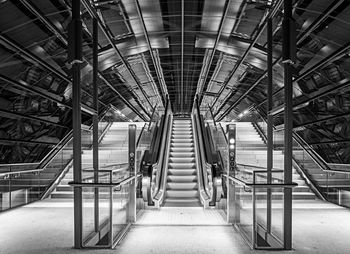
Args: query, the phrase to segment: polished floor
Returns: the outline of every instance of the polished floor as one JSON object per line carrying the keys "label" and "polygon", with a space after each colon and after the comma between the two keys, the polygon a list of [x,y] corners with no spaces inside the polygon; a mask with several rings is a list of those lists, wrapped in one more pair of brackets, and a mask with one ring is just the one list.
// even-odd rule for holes
{"label": "polished floor", "polygon": [[[160,210],[145,210],[140,212],[138,221],[115,250],[76,250],[72,248],[73,242],[73,207],[71,202],[55,200],[56,201],[46,200],[5,212],[0,214],[0,254],[81,253],[114,253],[131,254],[192,253],[266,253],[261,251],[254,251],[249,248],[232,226],[226,224],[220,211],[214,210],[204,210],[200,208],[164,208]],[[293,242],[295,250],[293,253],[321,253],[348,254],[350,247],[350,210],[345,208],[318,201],[312,201],[307,203],[301,202],[294,202]]]}

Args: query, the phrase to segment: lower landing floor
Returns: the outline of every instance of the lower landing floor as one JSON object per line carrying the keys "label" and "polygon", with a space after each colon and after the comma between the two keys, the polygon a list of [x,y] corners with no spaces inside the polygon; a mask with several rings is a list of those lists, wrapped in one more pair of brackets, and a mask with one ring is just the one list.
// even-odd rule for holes
{"label": "lower landing floor", "polygon": [[[132,226],[129,232],[115,250],[77,250],[72,248],[73,242],[73,205],[72,201],[44,200],[0,214],[0,254],[33,254],[48,253],[52,254],[79,253],[96,253],[106,254],[112,253],[129,254],[198,253],[233,253],[237,254],[254,253],[267,253],[262,251],[254,251],[249,248],[236,230],[230,225],[226,224],[221,211],[215,210],[204,210],[200,208],[163,208],[159,210],[143,210],[139,215],[138,222]],[[349,253],[350,245],[350,210],[331,204],[318,201],[299,202],[295,201],[293,211],[293,253],[311,254],[316,253],[334,253],[342,254]]]}

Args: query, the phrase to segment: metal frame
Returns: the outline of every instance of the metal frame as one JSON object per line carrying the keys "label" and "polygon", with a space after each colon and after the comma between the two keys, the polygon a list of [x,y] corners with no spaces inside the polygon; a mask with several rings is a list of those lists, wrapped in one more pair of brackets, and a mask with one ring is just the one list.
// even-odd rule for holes
{"label": "metal frame", "polygon": [[[64,35],[60,31],[49,19],[42,15],[38,8],[34,6],[26,0],[20,0],[22,4],[40,20],[52,33],[56,35],[59,40],[65,45],[68,46],[68,41]],[[146,118],[116,90],[113,86],[104,76],[99,70],[98,72],[98,76],[112,91],[116,93],[119,97],[132,111],[142,119],[146,121]],[[22,51],[27,55],[31,57],[30,59],[33,59],[34,62],[38,62],[35,60],[36,58],[39,62],[41,64],[50,71],[55,72],[56,74],[57,70],[49,65],[45,62],[28,51]],[[60,76],[62,79],[72,84],[72,81],[68,77],[61,73],[62,77]],[[18,47],[17,50],[25,50],[24,48]],[[85,91],[83,92],[87,94],[91,97],[94,97]],[[99,101],[100,104],[106,106],[103,102]],[[83,59],[87,62],[90,62],[86,59]],[[0,39],[2,39],[1,34]]]}
{"label": "metal frame", "polygon": [[[300,80],[310,74],[316,70],[333,61],[340,56],[346,53],[350,48],[350,42],[333,53],[329,56],[323,59],[298,76],[298,77],[292,81],[296,82]],[[298,36],[296,44],[299,45],[308,37],[305,35],[310,35],[318,26],[322,22],[330,16],[328,16],[337,6],[338,8],[337,1],[333,1],[329,8],[327,12],[323,13],[312,23],[307,30],[307,33]],[[268,69],[249,87],[249,89],[236,100],[234,104],[233,104],[220,115],[217,120],[220,121],[248,95],[256,86],[258,86],[268,73]],[[273,67],[282,59],[282,55],[273,62]],[[281,91],[283,88],[279,89],[273,94],[274,95]],[[258,105],[258,106],[266,103],[267,99]],[[216,118],[220,111],[218,110],[215,116]],[[344,2],[342,0],[338,2]]]}
{"label": "metal frame", "polygon": [[[108,32],[106,27],[102,21],[94,8],[88,0],[81,0],[84,6],[92,18],[96,18],[98,25],[112,47],[129,73],[136,84],[142,93],[150,107],[153,108],[153,105],[151,104],[147,95],[143,89],[142,86],[130,66],[128,62],[125,60],[120,51],[115,44],[111,36]],[[150,117],[150,115],[148,111],[144,108],[144,106],[137,101],[139,105],[148,117]]]}
{"label": "metal frame", "polygon": [[[223,84],[219,92],[220,95],[222,93],[229,83],[231,79],[244,61],[249,54],[254,45],[256,44],[261,35],[265,29],[267,25],[268,20],[274,17],[282,4],[283,0],[277,0],[274,6],[269,13],[260,24],[255,37],[244,53],[243,55],[235,65],[233,69],[229,75],[226,79],[226,80]],[[222,103],[220,107],[215,114],[215,116],[220,112],[222,108],[225,104],[227,100],[227,99],[222,102]],[[219,95],[214,101],[212,105],[213,108],[220,97]]]}
{"label": "metal frame", "polygon": [[[209,61],[207,65],[200,92],[198,94],[199,101],[199,105],[201,105],[202,99],[204,96],[202,94],[203,90],[206,90],[204,86],[208,77],[209,72],[216,52],[217,47],[219,43],[221,35],[223,28],[223,24],[224,24],[231,4],[231,0],[226,0],[225,3],[224,12],[223,10],[223,15],[220,21],[219,28],[211,54]],[[200,76],[197,85],[198,86],[200,86],[201,80]],[[210,81],[210,79],[208,83],[209,85]]]}
{"label": "metal frame", "polygon": [[156,73],[162,94],[163,103],[165,106],[167,96],[167,92],[163,90],[163,87],[166,88],[164,78],[161,74],[161,66],[158,65],[155,59],[154,53],[153,52],[152,47],[147,30],[144,20],[143,16],[139,2],[139,0],[135,0],[137,11],[140,18],[140,20],[145,37],[149,50],[152,61],[155,68]]}

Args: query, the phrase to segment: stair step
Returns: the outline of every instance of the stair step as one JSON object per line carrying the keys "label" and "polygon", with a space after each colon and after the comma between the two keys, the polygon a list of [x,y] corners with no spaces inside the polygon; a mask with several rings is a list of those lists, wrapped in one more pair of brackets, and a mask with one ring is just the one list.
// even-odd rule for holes
{"label": "stair step", "polygon": [[171,163],[195,163],[195,158],[191,157],[176,157],[170,156],[169,161]]}
{"label": "stair step", "polygon": [[194,144],[192,143],[171,143],[171,147],[175,147],[179,148],[180,147],[194,147]]}
{"label": "stair step", "polygon": [[166,197],[175,198],[196,198],[198,195],[198,191],[196,190],[166,190]]}
{"label": "stair step", "polygon": [[183,198],[179,199],[171,198],[167,198],[165,201],[163,206],[166,207],[200,207],[201,205],[200,200],[197,198]]}
{"label": "stair step", "polygon": [[170,170],[171,169],[194,169],[196,166],[196,164],[191,162],[192,163],[180,163],[170,162],[168,166]]}
{"label": "stair step", "polygon": [[168,175],[167,177],[167,181],[170,182],[176,182],[180,183],[191,182],[196,182],[197,180],[197,175],[190,175],[182,176]]}
{"label": "stair step", "polygon": [[167,189],[178,190],[193,190],[198,188],[198,187],[197,183],[193,182],[177,183],[179,182],[170,182],[168,183],[167,184]]}
{"label": "stair step", "polygon": [[194,157],[195,155],[195,153],[190,151],[186,152],[172,152],[171,150],[170,155],[170,157]]}
{"label": "stair step", "polygon": [[196,175],[196,170],[194,169],[169,169],[169,173],[168,175],[182,176],[195,175]]}
{"label": "stair step", "polygon": [[192,152],[193,154],[194,150],[194,147],[171,147],[170,150],[170,152],[179,152],[183,153]]}

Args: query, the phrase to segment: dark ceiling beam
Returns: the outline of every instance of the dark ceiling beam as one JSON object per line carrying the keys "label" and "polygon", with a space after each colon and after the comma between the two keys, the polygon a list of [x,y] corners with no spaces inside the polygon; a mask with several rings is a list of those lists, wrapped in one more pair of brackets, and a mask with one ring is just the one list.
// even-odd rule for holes
{"label": "dark ceiling beam", "polygon": [[[28,0],[20,0],[22,4],[46,26],[52,33],[56,35],[59,40],[67,47],[68,47],[68,41],[67,39],[52,22],[43,15],[38,8],[33,6]],[[118,92],[116,90],[107,79],[103,77],[103,75],[99,70],[98,74],[100,79],[103,80],[106,85],[119,96],[119,97],[132,111],[142,119],[145,121],[147,120],[141,113]],[[47,68],[46,63],[39,58],[34,55],[30,57],[35,57],[34,61],[36,60],[46,68]],[[63,76],[64,80],[72,84],[72,82],[67,76]],[[106,106],[106,104],[99,100],[99,104]],[[87,93],[91,98],[93,96],[91,95],[85,91],[83,92]],[[88,59],[84,59],[85,61],[89,63]],[[51,71],[52,68],[48,69]],[[84,110],[84,108],[81,109]],[[145,113],[147,113],[146,110]]]}
{"label": "dark ceiling beam", "polygon": [[49,95],[42,91],[38,90],[34,87],[29,85],[30,84],[26,85],[24,84],[14,80],[1,74],[0,75],[0,79],[13,86],[15,86],[21,89],[22,90],[38,95],[44,98],[48,99],[61,105],[67,108],[72,109],[72,106],[65,103],[60,100]]}
{"label": "dark ceiling beam", "polygon": [[[338,1],[336,0],[325,10],[325,12],[318,16],[318,17],[308,28],[305,32],[298,36],[297,42],[298,47],[325,19],[327,19],[330,14],[338,7]],[[292,82],[297,82],[311,73],[317,69],[318,69],[334,60],[337,57],[347,52],[350,48],[350,43],[349,43],[326,58],[322,60],[304,72]],[[267,70],[265,70],[261,76],[253,83],[247,91],[236,100],[234,104],[233,104],[227,109],[221,115],[216,121],[220,121],[234,108],[257,86],[258,86],[263,79],[264,79],[267,74]],[[216,118],[219,113],[225,104],[226,100],[217,111],[214,115]],[[282,59],[282,55],[274,61],[273,66],[274,66]],[[280,88],[279,90],[274,93],[275,95],[284,88]],[[268,100],[264,100],[260,105],[266,102]],[[343,0],[339,1],[339,2],[343,2]]]}
{"label": "dark ceiling beam", "polygon": [[[221,36],[222,30],[223,30],[223,26],[226,20],[226,18],[228,14],[229,8],[231,4],[231,0],[226,0],[224,8],[222,17],[221,18],[217,35],[215,41],[214,46],[212,50],[208,64],[205,67],[205,74],[203,78],[204,79],[199,78],[197,83],[197,87],[200,86],[200,90],[198,94],[197,94],[199,102],[200,106],[203,98],[202,92],[203,94],[203,90],[206,91],[206,87],[204,87],[206,83],[211,66],[216,52]],[[209,80],[208,83],[209,84],[211,80]]]}
{"label": "dark ceiling beam", "polygon": [[[342,80],[336,84],[331,84],[326,87],[319,90],[309,95],[307,99],[304,100],[293,105],[293,111],[297,110],[303,107],[305,104],[327,95],[338,90],[343,89],[349,86],[350,86],[350,79],[347,78]],[[272,116],[282,113],[284,110],[284,104],[282,104],[270,111],[269,114],[274,115]]]}
{"label": "dark ceiling beam", "polygon": [[[97,13],[95,9],[88,0],[81,0],[84,6],[90,15],[91,17],[96,19],[101,30],[107,39],[109,43],[110,44],[111,44],[114,50],[123,64],[126,68],[132,78],[142,93],[150,107],[151,108],[153,108],[152,104],[150,103],[149,99],[142,86],[138,80],[135,74],[131,68],[128,62],[126,61],[121,53],[114,43],[114,42],[107,30],[106,26],[105,26],[100,17]],[[142,104],[139,104],[139,105],[148,117],[149,118],[151,117],[150,112],[148,112]]]}
{"label": "dark ceiling beam", "polygon": [[29,115],[28,113],[24,114],[16,112],[9,111],[5,109],[0,109],[0,116],[3,117],[14,119],[28,119],[28,120],[40,122],[45,124],[57,126],[63,128],[70,129],[70,127],[54,122],[43,119],[42,119],[39,117],[34,117]]}
{"label": "dark ceiling beam", "polygon": [[[220,95],[225,89],[229,83],[231,79],[249,54],[252,49],[257,42],[267,25],[269,19],[271,19],[275,16],[284,0],[278,0],[275,4],[274,6],[269,13],[269,14],[264,17],[264,19],[259,26],[255,37],[251,44],[248,47],[241,58],[240,59],[235,65],[233,69],[229,75],[226,79],[226,80],[223,84],[219,92]],[[211,106],[213,108],[218,100],[220,96],[216,98]],[[222,103],[222,104],[226,104],[226,100]],[[215,113],[214,116],[216,115]]]}
{"label": "dark ceiling beam", "polygon": [[155,69],[159,84],[160,90],[162,94],[162,100],[164,107],[165,105],[165,104],[167,96],[167,92],[165,91],[166,87],[165,80],[164,82],[164,78],[161,74],[161,66],[157,64],[157,62],[155,58],[150,40],[141,9],[139,2],[139,0],[135,0],[136,4],[137,11],[139,16],[143,31],[147,44],[153,64]]}
{"label": "dark ceiling beam", "polygon": [[[116,93],[125,104],[126,105],[137,115],[142,119],[142,120],[147,121],[147,120],[144,115],[143,115],[127,100],[119,93],[117,89],[114,88],[110,82],[106,79],[102,73],[99,73],[99,77],[103,82],[107,84],[114,93]],[[147,113],[146,111],[145,113]]]}
{"label": "dark ceiling beam", "polygon": [[[346,113],[339,114],[317,120],[311,121],[304,123],[296,125],[292,128],[296,130],[300,128],[307,127],[317,124],[318,124],[329,121],[335,120],[339,118],[349,118],[350,116],[350,112],[346,112]],[[277,128],[279,132],[285,128],[283,127],[279,128]],[[329,114],[328,111],[327,114]]]}

